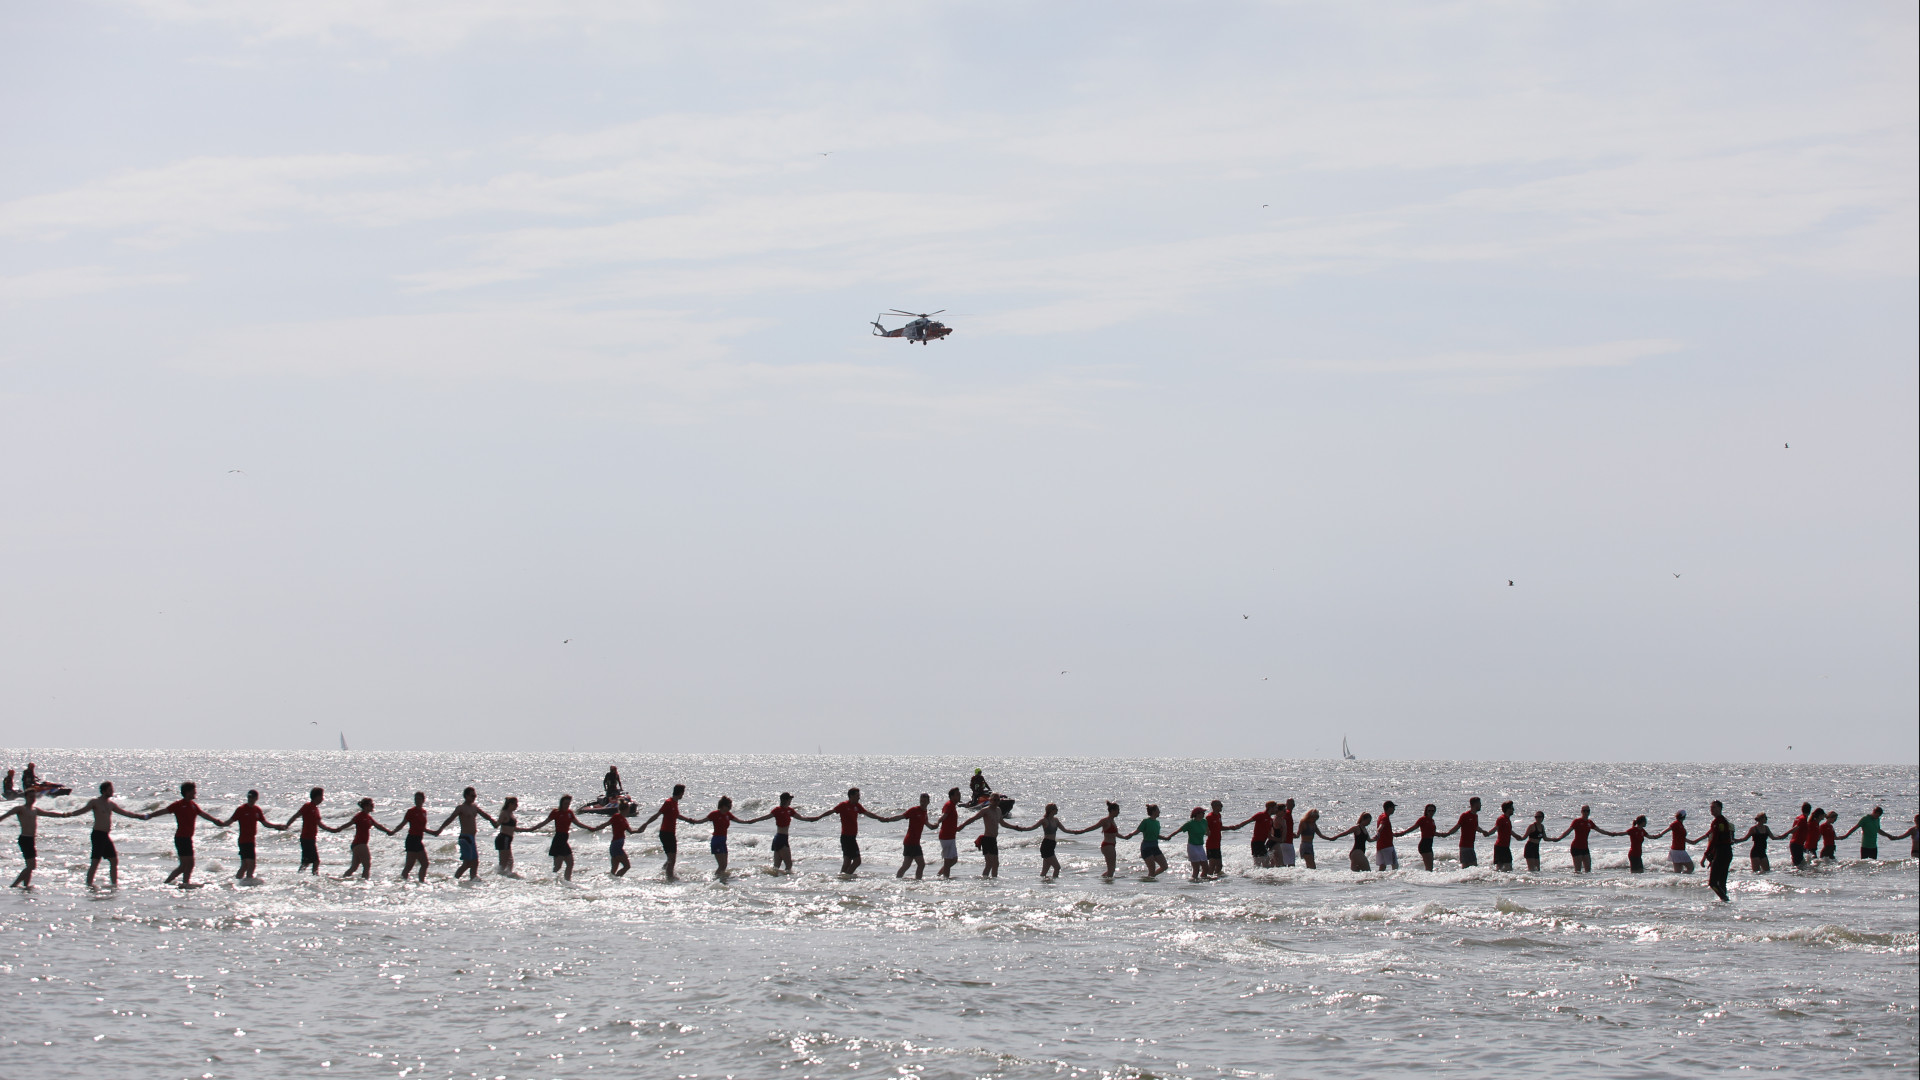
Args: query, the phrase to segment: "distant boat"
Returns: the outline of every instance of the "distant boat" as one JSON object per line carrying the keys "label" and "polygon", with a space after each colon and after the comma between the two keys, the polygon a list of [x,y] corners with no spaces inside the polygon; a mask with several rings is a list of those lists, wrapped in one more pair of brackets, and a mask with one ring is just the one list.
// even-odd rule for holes
{"label": "distant boat", "polygon": [[1347,739],[1343,735],[1342,746],[1342,759],[1348,761],[1357,761],[1357,757],[1353,754],[1348,745]]}
{"label": "distant boat", "polygon": [[339,749],[346,752],[349,748],[342,732],[339,737]]}

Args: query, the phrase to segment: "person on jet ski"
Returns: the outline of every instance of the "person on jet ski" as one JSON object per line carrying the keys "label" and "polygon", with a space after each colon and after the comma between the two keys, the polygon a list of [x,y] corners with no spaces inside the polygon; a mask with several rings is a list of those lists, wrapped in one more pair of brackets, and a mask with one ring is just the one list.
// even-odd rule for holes
{"label": "person on jet ski", "polygon": [[624,792],[623,784],[616,765],[610,765],[609,769],[603,779],[603,785],[605,792],[604,802],[610,807],[618,804]]}
{"label": "person on jet ski", "polygon": [[976,768],[973,773],[970,782],[973,803],[978,804],[984,801],[991,792],[991,786],[983,774],[981,769]]}

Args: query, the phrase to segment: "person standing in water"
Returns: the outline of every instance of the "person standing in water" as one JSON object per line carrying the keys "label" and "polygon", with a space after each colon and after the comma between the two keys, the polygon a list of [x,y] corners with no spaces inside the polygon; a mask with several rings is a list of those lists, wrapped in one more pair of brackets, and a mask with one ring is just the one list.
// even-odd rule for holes
{"label": "person standing in water", "polygon": [[1148,880],[1152,880],[1169,868],[1160,846],[1162,823],[1159,819],[1160,809],[1155,803],[1146,805],[1146,815],[1133,832],[1141,838],[1139,854],[1145,864]]}
{"label": "person standing in water", "polygon": [[905,820],[908,824],[903,843],[903,860],[895,875],[902,879],[909,867],[914,868],[916,881],[923,878],[925,861],[921,838],[929,818],[930,794],[922,793],[916,806],[910,807],[898,814],[878,819],[884,822]]}
{"label": "person standing in water", "polygon": [[317,876],[320,864],[317,842],[318,833],[324,827],[319,808],[324,798],[324,789],[318,786],[311,788],[309,800],[296,810],[281,829],[289,828],[297,820],[300,824],[299,842],[301,851],[301,863],[296,873],[304,871]]}
{"label": "person standing in water", "polygon": [[1728,875],[1733,855],[1734,833],[1733,827],[1723,814],[1723,803],[1719,800],[1713,800],[1710,805],[1711,818],[1704,839],[1708,842],[1704,854],[1709,870],[1709,886],[1722,902],[1729,901],[1727,886]]}
{"label": "person standing in water", "polygon": [[1332,835],[1322,834],[1322,838],[1332,841],[1351,835],[1354,839],[1349,858],[1351,871],[1364,873],[1371,869],[1368,861],[1367,846],[1370,840],[1369,827],[1373,820],[1372,812],[1363,812],[1352,827]]}
{"label": "person standing in water", "polygon": [[[998,840],[999,828],[1003,820],[1005,799],[991,793],[982,807],[960,825],[960,829],[976,820],[982,823],[982,835],[979,839],[979,846],[983,856],[982,878],[998,878],[999,860]],[[857,851],[855,857],[857,863]]]}
{"label": "person standing in water", "polygon": [[1476,796],[1470,798],[1468,810],[1460,815],[1454,827],[1436,835],[1444,837],[1459,833],[1459,864],[1462,868],[1477,867],[1477,837],[1491,833],[1479,827],[1479,812],[1481,808],[1481,799]]}
{"label": "person standing in water", "polygon": [[1629,840],[1628,858],[1630,873],[1644,873],[1643,852],[1643,842],[1651,836],[1647,829],[1648,821],[1645,815],[1638,815],[1628,829],[1616,832],[1595,827],[1595,831],[1612,836],[1626,836]]}
{"label": "person standing in water", "polygon": [[103,860],[108,863],[110,871],[110,887],[117,888],[117,851],[111,838],[112,816],[116,814],[136,820],[143,820],[143,816],[125,809],[114,801],[115,786],[108,780],[99,785],[99,795],[86,803],[75,814],[91,811],[94,815],[91,843],[91,859],[86,880],[88,888],[94,887],[98,867]]}
{"label": "person standing in water", "polygon": [[1296,830],[1293,811],[1296,804],[1294,799],[1290,798],[1282,803],[1275,817],[1273,846],[1276,850],[1275,857],[1269,860],[1281,867],[1293,867],[1296,861],[1296,852],[1295,848]]}
{"label": "person standing in water", "polygon": [[1807,858],[1807,847],[1810,828],[1809,818],[1813,808],[1810,803],[1803,802],[1800,812],[1791,823],[1788,836],[1790,857],[1793,866],[1797,868],[1805,865]]}
{"label": "person standing in water", "polygon": [[518,830],[517,813],[519,802],[517,796],[507,796],[494,821],[496,832],[494,843],[497,859],[496,876],[518,877],[514,869],[513,839]]}
{"label": "person standing in water", "polygon": [[1768,815],[1762,812],[1755,815],[1754,822],[1746,834],[1739,838],[1740,841],[1752,840],[1750,852],[1750,868],[1755,873],[1770,873],[1770,861],[1767,849],[1767,843],[1769,839],[1779,838],[1779,834],[1772,834],[1768,823]]}
{"label": "person standing in water", "polygon": [[840,875],[853,876],[863,860],[858,843],[859,817],[863,815],[878,821],[880,817],[860,804],[860,788],[854,787],[848,789],[845,799],[827,812],[839,816],[841,824],[840,843],[843,859]]}
{"label": "person standing in water", "polygon": [[430,858],[424,844],[424,838],[428,830],[428,812],[425,807],[426,793],[417,790],[413,798],[413,806],[403,814],[401,823],[407,830],[403,843],[406,855],[400,880],[405,881],[417,864],[419,871],[419,882],[424,885]]}
{"label": "person standing in water", "polygon": [[24,861],[24,867],[10,885],[14,888],[31,888],[33,874],[37,866],[37,835],[38,819],[43,813],[37,808],[38,791],[30,787],[23,791],[21,803],[0,814],[0,822],[7,817],[18,817],[20,831],[17,842]]}
{"label": "person standing in water", "polygon": [[1837,859],[1837,840],[1835,829],[1838,818],[1838,811],[1831,810],[1825,812],[1824,819],[1819,826],[1820,858],[1825,861],[1833,861]]}
{"label": "person standing in water", "polygon": [[941,848],[942,864],[938,872],[939,877],[950,878],[952,870],[959,860],[958,837],[960,800],[962,796],[958,787],[949,789],[947,800],[941,808],[938,819],[937,838]]}
{"label": "person standing in water", "polygon": [[1539,873],[1541,866],[1541,853],[1540,844],[1547,840],[1543,811],[1536,811],[1533,821],[1529,824],[1524,834],[1525,845],[1523,855],[1530,873]]}
{"label": "person standing in water", "polygon": [[1040,876],[1043,881],[1050,877],[1057,879],[1061,869],[1057,856],[1057,834],[1063,827],[1057,816],[1058,810],[1057,804],[1047,803],[1042,816],[1033,824],[1022,826],[1007,822],[1005,827],[1019,831],[1031,831],[1038,829],[1042,831],[1040,850],[1042,863]]}
{"label": "person standing in water", "polygon": [[1279,807],[1276,801],[1268,801],[1264,808],[1231,828],[1237,830],[1250,824],[1254,828],[1250,845],[1254,867],[1265,868],[1270,865],[1269,854],[1274,822],[1273,813]]}
{"label": "person standing in water", "polygon": [[1685,821],[1685,810],[1679,810],[1671,823],[1661,831],[1650,834],[1650,839],[1671,834],[1671,842],[1669,856],[1672,872],[1693,873],[1695,866],[1687,847],[1688,842]]}
{"label": "person standing in water", "polygon": [[1493,849],[1493,861],[1495,869],[1502,872],[1511,872],[1513,868],[1511,841],[1514,829],[1512,819],[1515,807],[1511,801],[1501,803],[1501,813],[1496,817],[1492,834],[1494,838]]}
{"label": "person standing in water", "polygon": [[1875,806],[1870,814],[1863,816],[1856,824],[1837,838],[1843,840],[1857,832],[1861,833],[1860,848],[1860,859],[1865,860],[1878,860],[1878,839],[1883,835],[1897,839],[1881,829],[1883,810],[1881,806]]}
{"label": "person standing in water", "polygon": [[1917,814],[1908,830],[1898,834],[1887,834],[1889,839],[1894,840],[1912,838],[1910,857],[1920,859],[1920,814]]}
{"label": "person standing in water", "polygon": [[657,819],[661,822],[655,836],[661,845],[665,858],[663,870],[667,881],[676,881],[677,843],[677,824],[683,819],[693,824],[694,819],[686,818],[679,813],[679,800],[685,796],[685,784],[675,784],[670,795],[651,816],[641,823],[638,831],[643,831],[647,825]]}
{"label": "person standing in water", "polygon": [[1300,860],[1309,870],[1317,868],[1314,847],[1316,837],[1323,839],[1328,838],[1318,829],[1319,811],[1315,808],[1309,808],[1302,815],[1298,823],[1298,851]]}
{"label": "person standing in water", "polygon": [[631,862],[626,850],[627,836],[638,831],[631,824],[632,812],[638,811],[632,802],[621,796],[613,805],[612,811],[603,827],[610,831],[609,855],[610,859],[610,876],[623,877],[631,870]]}
{"label": "person standing in water", "polygon": [[1106,806],[1107,812],[1105,817],[1084,829],[1068,831],[1079,833],[1088,832],[1098,828],[1101,832],[1100,850],[1106,865],[1102,880],[1110,882],[1117,872],[1117,847],[1118,841],[1134,834],[1122,834],[1117,823],[1120,806],[1117,802],[1107,801]]}
{"label": "person standing in water", "polygon": [[1199,882],[1208,869],[1206,842],[1208,826],[1203,808],[1193,807],[1188,820],[1180,825],[1176,831],[1185,834],[1187,854],[1191,867],[1191,882]]}
{"label": "person standing in water", "polygon": [[790,874],[794,871],[790,838],[790,827],[793,820],[818,821],[819,817],[809,817],[799,812],[792,804],[793,795],[783,791],[779,797],[779,803],[765,816],[773,819],[776,825],[776,831],[772,841],[773,870],[777,873],[783,872]]}
{"label": "person standing in water", "polygon": [[219,823],[222,827],[239,823],[238,844],[239,868],[235,875],[235,880],[255,880],[257,832],[261,825],[278,830],[284,830],[287,825],[277,825],[269,821],[258,804],[259,794],[257,790],[248,790],[245,804],[236,808],[226,821]]}
{"label": "person standing in water", "polygon": [[340,832],[351,826],[355,831],[350,844],[351,860],[348,868],[339,880],[350,879],[357,868],[363,880],[370,878],[370,837],[372,830],[376,829],[390,836],[398,832],[398,828],[390,828],[378,822],[373,816],[375,801],[369,797],[363,797],[359,802],[359,812],[346,821],[334,826],[322,826],[332,832]]}
{"label": "person standing in water", "polygon": [[[1210,810],[1205,817],[1208,826],[1206,843],[1207,861],[1206,877],[1217,878],[1224,876],[1223,831],[1231,831],[1223,824],[1223,800],[1215,799],[1210,802]],[[1239,829],[1237,824],[1230,829]]]}
{"label": "person standing in water", "polygon": [[1397,854],[1393,841],[1397,834],[1392,830],[1391,815],[1396,810],[1396,804],[1389,800],[1383,803],[1382,810],[1377,820],[1377,827],[1375,831],[1375,869],[1382,871],[1389,869],[1398,870]]}
{"label": "person standing in water", "polygon": [[1583,804],[1578,817],[1574,818],[1563,832],[1557,836],[1550,838],[1550,842],[1557,842],[1572,833],[1573,839],[1569,849],[1573,868],[1575,873],[1592,872],[1592,867],[1588,835],[1598,827],[1590,818],[1591,807]]}
{"label": "person standing in water", "polygon": [[733,804],[730,797],[723,796],[717,802],[716,809],[708,814],[703,820],[711,825],[710,852],[716,861],[715,879],[724,881],[728,876],[728,834],[731,824],[744,823],[731,812]]}
{"label": "person standing in water", "polygon": [[1438,833],[1434,815],[1437,810],[1436,804],[1426,804],[1422,816],[1406,829],[1401,831],[1396,835],[1405,835],[1410,832],[1418,831],[1420,835],[1417,847],[1425,868],[1430,873],[1434,868],[1434,841]]}
{"label": "person standing in water", "polygon": [[461,803],[432,831],[435,836],[440,835],[447,826],[457,820],[459,824],[458,841],[459,864],[454,875],[456,883],[463,875],[477,882],[479,859],[477,844],[477,820],[484,819],[494,825],[496,820],[478,805],[476,788],[469,786],[463,790]]}
{"label": "person standing in water", "polygon": [[222,824],[219,820],[199,807],[196,801],[197,784],[186,782],[179,786],[181,798],[159,811],[146,815],[150,819],[167,813],[176,817],[176,830],[174,840],[178,864],[165,880],[164,884],[172,884],[177,878],[182,887],[188,887],[195,864],[194,835],[198,819],[204,818],[217,826]]}
{"label": "person standing in water", "polygon": [[548,852],[553,861],[553,872],[563,874],[565,880],[570,882],[574,866],[574,856],[570,841],[570,829],[576,825],[590,832],[595,832],[606,826],[592,826],[579,819],[572,810],[573,796],[563,793],[557,806],[549,811],[548,815],[531,828],[519,830],[525,832],[536,832],[551,823],[554,827],[554,836]]}

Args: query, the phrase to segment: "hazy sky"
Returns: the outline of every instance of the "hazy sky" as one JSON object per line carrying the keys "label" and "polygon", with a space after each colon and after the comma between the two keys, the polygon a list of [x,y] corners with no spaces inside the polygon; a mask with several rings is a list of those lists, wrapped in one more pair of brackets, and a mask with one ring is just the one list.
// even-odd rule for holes
{"label": "hazy sky", "polygon": [[[266,747],[446,748],[1322,756],[1348,736],[1362,757],[1917,760],[1916,12],[1913,4],[670,4],[485,0],[0,2],[0,37],[0,714],[12,745]],[[888,307],[951,310],[956,334],[927,348],[867,336],[866,320]]]}

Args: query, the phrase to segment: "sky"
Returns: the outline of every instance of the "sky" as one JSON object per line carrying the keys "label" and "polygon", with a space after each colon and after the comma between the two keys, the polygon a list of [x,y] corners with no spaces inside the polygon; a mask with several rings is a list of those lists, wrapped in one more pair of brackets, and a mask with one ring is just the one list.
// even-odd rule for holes
{"label": "sky", "polygon": [[[1362,758],[1920,762],[1920,387],[1916,387],[1916,9],[1910,4],[735,3],[465,0],[0,0],[0,711],[12,745],[254,748],[438,749],[1330,757],[1345,737]],[[946,312],[954,335],[925,347],[871,336],[868,323],[887,308]]]}

